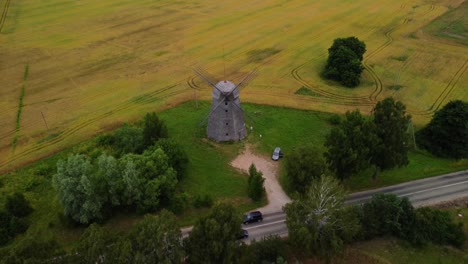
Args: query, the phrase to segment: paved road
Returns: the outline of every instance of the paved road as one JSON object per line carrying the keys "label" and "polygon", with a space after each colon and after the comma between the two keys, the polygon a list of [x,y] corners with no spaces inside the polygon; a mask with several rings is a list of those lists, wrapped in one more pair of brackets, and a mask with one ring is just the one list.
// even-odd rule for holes
{"label": "paved road", "polygon": [[[468,197],[468,170],[463,171],[425,179],[405,183],[368,191],[354,193],[348,196],[346,204],[356,204],[363,203],[371,198],[375,193],[394,193],[401,197],[408,197],[414,206],[421,206],[456,199],[454,198]],[[249,238],[244,240],[247,244],[253,239],[258,240],[265,236],[276,234],[283,236],[287,236],[287,228],[285,222],[285,214],[282,212],[275,212],[277,213],[265,214],[263,222],[247,225],[243,225],[243,228],[249,231]]]}

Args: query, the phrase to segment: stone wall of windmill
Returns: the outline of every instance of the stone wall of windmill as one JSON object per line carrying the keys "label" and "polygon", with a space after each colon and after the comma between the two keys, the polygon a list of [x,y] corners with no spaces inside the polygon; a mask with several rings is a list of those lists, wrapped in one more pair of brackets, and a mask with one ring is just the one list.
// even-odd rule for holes
{"label": "stone wall of windmill", "polygon": [[226,81],[222,81],[217,84],[212,93],[212,98],[211,114],[208,119],[207,134],[208,137],[216,141],[235,141],[242,140],[247,134],[244,122],[243,114],[240,105],[239,97],[240,93],[233,83]]}

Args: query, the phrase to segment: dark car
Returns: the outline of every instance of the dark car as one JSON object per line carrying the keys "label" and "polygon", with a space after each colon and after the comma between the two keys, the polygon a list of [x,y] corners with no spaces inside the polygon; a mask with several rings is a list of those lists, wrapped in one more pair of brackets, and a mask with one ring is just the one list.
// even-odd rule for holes
{"label": "dark car", "polygon": [[249,234],[247,230],[243,229],[242,230],[238,237],[236,238],[239,240],[244,239],[249,237]]}
{"label": "dark car", "polygon": [[263,219],[262,213],[259,211],[254,211],[249,213],[245,215],[244,214],[244,218],[243,223],[246,224],[256,222],[264,220]]}
{"label": "dark car", "polygon": [[281,151],[280,147],[276,147],[273,152],[272,156],[272,160],[275,160],[276,161],[283,157],[283,153]]}

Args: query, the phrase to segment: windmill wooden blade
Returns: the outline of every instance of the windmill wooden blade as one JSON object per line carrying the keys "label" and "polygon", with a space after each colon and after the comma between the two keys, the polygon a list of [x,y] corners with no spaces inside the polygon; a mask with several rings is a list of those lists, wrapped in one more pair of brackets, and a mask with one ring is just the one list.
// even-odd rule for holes
{"label": "windmill wooden blade", "polygon": [[221,100],[214,108],[212,108],[208,115],[198,124],[201,125],[212,115],[212,114],[224,101],[225,100]]}
{"label": "windmill wooden blade", "polygon": [[236,87],[236,88],[240,88],[244,87],[257,76],[257,72],[258,72],[257,68],[256,68],[253,70],[242,79]]}
{"label": "windmill wooden blade", "polygon": [[249,115],[251,114],[249,114],[243,110],[240,106],[234,103],[233,105],[234,105],[239,109],[241,110],[243,114],[247,115],[247,117],[253,122],[251,123],[255,123],[255,120]]}
{"label": "windmill wooden blade", "polygon": [[203,79],[209,84],[216,89],[222,94],[222,91],[218,88],[213,80],[210,79],[212,78],[208,78],[206,74],[203,74],[203,70],[195,68],[193,70],[197,75]]}

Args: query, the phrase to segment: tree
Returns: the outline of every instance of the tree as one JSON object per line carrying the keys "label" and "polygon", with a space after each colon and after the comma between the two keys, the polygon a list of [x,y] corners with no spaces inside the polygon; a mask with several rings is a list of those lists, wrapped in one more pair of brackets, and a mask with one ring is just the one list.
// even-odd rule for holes
{"label": "tree", "polygon": [[419,145],[435,155],[439,156],[459,159],[468,157],[468,102],[464,102],[460,100],[454,100],[456,101],[451,101],[441,109],[436,111],[432,119],[429,124],[417,133],[417,141]]}
{"label": "tree", "polygon": [[238,263],[248,264],[269,263],[276,263],[278,258],[287,258],[286,241],[277,235],[271,235],[266,237],[265,237],[258,241],[253,240],[249,246],[245,245],[244,248],[240,248],[240,258]]}
{"label": "tree", "polygon": [[337,51],[339,48],[343,46],[349,48],[359,59],[361,61],[363,60],[363,56],[366,51],[366,47],[365,43],[359,40],[358,38],[354,37],[349,37],[347,38],[339,38],[335,39],[333,45],[328,49],[329,53],[333,53]]}
{"label": "tree", "polygon": [[125,123],[122,127],[115,131],[113,136],[114,140],[114,147],[118,157],[128,153],[141,153],[145,147],[144,142],[143,133],[142,129],[137,127],[131,126]]}
{"label": "tree", "polygon": [[75,261],[81,263],[104,263],[106,259],[110,258],[111,252],[111,248],[114,242],[115,238],[110,232],[105,229],[94,223],[89,226],[81,236],[78,244],[77,251],[77,256]]}
{"label": "tree", "polygon": [[156,143],[154,147],[157,148],[161,148],[168,157],[170,165],[177,173],[177,179],[180,181],[185,174],[188,164],[189,160],[187,155],[185,151],[181,145],[170,139],[162,138],[164,139],[159,139]]}
{"label": "tree", "polygon": [[333,45],[329,49],[329,56],[323,74],[325,78],[335,80],[348,87],[353,87],[359,85],[360,81],[360,76],[364,68],[362,65],[363,54],[365,53],[366,49],[365,43],[354,37],[350,37],[348,38],[341,38],[335,39]]}
{"label": "tree", "polygon": [[175,170],[171,167],[167,156],[162,149],[149,148],[141,155],[137,162],[137,166],[141,169],[140,173],[146,180],[145,196],[143,198],[143,204],[145,204],[145,212],[148,212],[156,210],[158,206],[156,203],[158,200],[161,205],[169,205],[172,198],[175,192],[176,186],[178,182]]}
{"label": "tree", "polygon": [[5,205],[5,209],[12,215],[18,217],[24,217],[30,214],[33,210],[30,205],[28,201],[27,201],[22,193],[17,192],[12,195],[7,196],[6,202]]}
{"label": "tree", "polygon": [[466,240],[466,236],[464,232],[463,223],[455,223],[448,212],[426,207],[416,209],[417,218],[417,222],[415,226],[416,231],[421,238],[421,241],[425,242],[427,241],[438,244],[450,244],[458,247],[462,247]]}
{"label": "tree", "polygon": [[285,167],[290,187],[301,194],[304,194],[313,180],[319,177],[326,172],[326,166],[325,162],[322,157],[321,151],[315,147],[311,145],[305,145],[293,150],[290,155],[286,156]]}
{"label": "tree", "polygon": [[37,263],[49,263],[53,259],[62,259],[58,256],[63,256],[65,252],[54,239],[47,239],[42,236],[37,236],[33,237],[26,237],[22,239],[12,248],[7,256],[3,256],[3,263],[19,263],[17,264],[24,263],[30,264]]}
{"label": "tree", "polygon": [[121,171],[119,167],[119,161],[113,157],[105,154],[102,154],[98,159],[97,177],[101,178],[101,181],[106,184],[107,194],[108,199],[113,206],[117,206],[121,204],[122,197],[121,197],[125,187],[122,177]]}
{"label": "tree", "polygon": [[57,173],[52,177],[53,184],[58,193],[60,202],[64,208],[65,215],[80,223],[87,224],[94,220],[103,218],[102,211],[107,199],[105,192],[102,188],[105,187],[97,176],[91,163],[87,157],[83,155],[70,155],[66,161],[60,160],[57,165]]}
{"label": "tree", "polygon": [[392,235],[399,236],[401,232],[401,227],[400,218],[403,214],[403,209],[401,206],[403,200],[394,194],[390,194],[378,193],[373,196],[371,200],[365,203],[362,208],[363,210],[361,221],[363,227],[364,238],[372,238],[385,235]]}
{"label": "tree", "polygon": [[371,160],[371,162],[381,169],[388,169],[407,165],[409,163],[408,156],[409,136],[407,132],[408,127],[411,116],[406,114],[406,106],[390,97],[378,102],[373,111],[373,121],[375,125],[375,132],[378,139],[378,144],[375,145]]}
{"label": "tree", "polygon": [[152,146],[158,139],[163,138],[168,138],[168,133],[167,128],[164,122],[158,118],[157,114],[154,112],[150,113],[147,113],[144,118],[143,123],[143,142],[144,148],[146,148]]}
{"label": "tree", "polygon": [[135,159],[135,155],[126,155],[119,160],[122,173],[123,192],[120,198],[122,205],[127,206],[138,204],[142,200],[144,187],[143,183],[145,182],[140,173],[140,170],[136,166]]}
{"label": "tree", "polygon": [[365,169],[369,167],[372,152],[372,148],[378,140],[375,134],[375,129],[374,124],[361,115],[358,109],[354,111],[345,113],[345,119],[338,126],[334,127],[326,137],[325,144],[327,150],[324,155],[331,170],[335,172],[338,178],[342,180],[353,174]]}
{"label": "tree", "polygon": [[236,237],[240,234],[241,230],[240,226],[242,221],[241,215],[237,212],[233,206],[228,204],[216,204],[209,215],[198,220],[194,226],[187,239],[185,244],[187,255],[187,259],[188,263],[233,263],[235,259],[235,254],[237,245],[236,241]]}
{"label": "tree", "polygon": [[257,171],[257,170],[253,162],[249,168],[248,189],[248,195],[252,200],[257,201],[261,200],[261,199],[265,192],[264,183],[265,179],[262,177],[263,175],[261,171]]}
{"label": "tree", "polygon": [[134,257],[134,263],[180,263],[184,255],[182,244],[182,235],[174,215],[166,210],[164,210],[156,216],[146,215],[142,221],[133,227],[129,235],[130,241],[131,241],[132,253]]}
{"label": "tree", "polygon": [[285,206],[286,218],[286,222],[289,234],[289,239],[293,247],[303,252],[313,253],[328,260],[336,253],[342,252],[344,244],[351,241],[357,233],[359,229],[358,219],[353,210],[344,206],[345,193],[343,189],[333,177],[327,176],[323,176],[313,181],[306,194],[298,200],[295,200]]}

